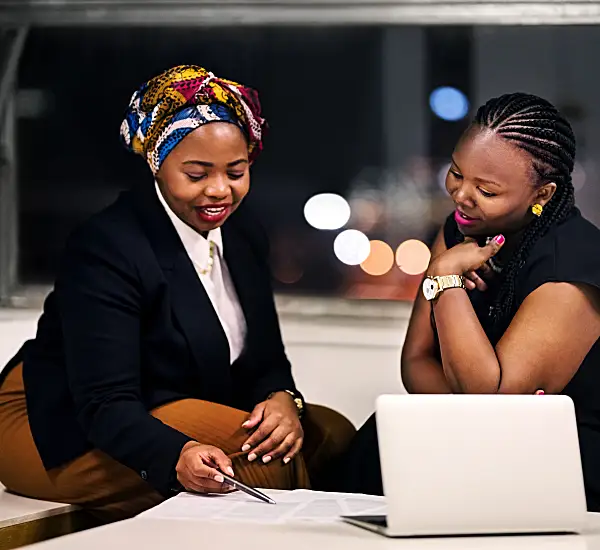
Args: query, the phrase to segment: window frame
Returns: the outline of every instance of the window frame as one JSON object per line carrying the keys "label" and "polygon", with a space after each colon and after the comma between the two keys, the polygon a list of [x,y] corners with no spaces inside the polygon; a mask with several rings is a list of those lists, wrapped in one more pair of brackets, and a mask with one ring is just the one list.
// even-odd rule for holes
{"label": "window frame", "polygon": [[0,25],[38,25],[45,26],[68,25],[188,25],[192,22],[199,25],[269,25],[334,25],[361,24],[370,25],[417,24],[421,25],[446,24],[585,24],[600,23],[600,4],[589,0],[564,2],[560,0],[532,1],[511,1],[499,0],[488,2],[477,0],[239,0],[128,0],[65,0],[51,3],[46,0],[9,0],[2,2],[3,8],[0,12]]}
{"label": "window frame", "polygon": [[402,25],[567,25],[600,23],[600,3],[585,0],[566,2],[560,0],[483,2],[479,0],[247,0],[128,0],[125,4],[120,0],[65,0],[59,3],[49,3],[45,0],[9,0],[4,2],[0,11],[0,149],[0,306],[19,307],[38,307],[50,287],[21,285],[18,276],[19,243],[18,236],[18,176],[16,166],[16,135],[15,84],[19,61],[29,27],[70,26],[145,26],[159,24],[173,26],[195,24],[199,26],[242,25],[381,25],[385,26]]}
{"label": "window frame", "polygon": [[13,29],[0,29],[0,52],[5,52],[0,64],[2,71],[0,82],[0,306],[10,301],[12,296],[16,294],[18,283],[18,177],[16,167],[16,124],[15,101],[15,85],[19,61],[26,39],[28,27],[24,26]]}

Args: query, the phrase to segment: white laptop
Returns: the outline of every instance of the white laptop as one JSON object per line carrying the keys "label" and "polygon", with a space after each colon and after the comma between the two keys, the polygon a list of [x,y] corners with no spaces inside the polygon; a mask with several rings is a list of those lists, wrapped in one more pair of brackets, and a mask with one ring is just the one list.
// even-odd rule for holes
{"label": "white laptop", "polygon": [[392,537],[415,536],[580,532],[586,520],[586,504],[574,409],[571,399],[565,396],[547,395],[384,395],[377,399],[376,411],[384,493],[387,501],[387,516],[343,517],[345,521]]}

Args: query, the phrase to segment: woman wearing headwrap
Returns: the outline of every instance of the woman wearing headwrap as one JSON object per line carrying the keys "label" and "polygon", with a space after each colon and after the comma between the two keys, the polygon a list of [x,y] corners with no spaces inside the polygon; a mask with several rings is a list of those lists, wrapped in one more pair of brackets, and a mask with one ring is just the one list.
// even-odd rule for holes
{"label": "woman wearing headwrap", "polygon": [[0,481],[10,490],[29,497],[78,504],[109,520],[130,517],[180,491],[229,492],[220,472],[226,472],[249,484],[265,488],[305,488],[352,437],[354,429],[348,421],[331,410],[306,404],[296,387],[283,346],[270,283],[267,239],[242,205],[250,184],[250,166],[261,150],[266,126],[255,91],[192,65],[172,68],[145,84],[133,96],[120,133],[126,146],[147,160],[155,179],[122,194],[116,202],[81,226],[70,236],[56,284],[46,301],[35,339],[27,342],[3,372],[0,389]]}

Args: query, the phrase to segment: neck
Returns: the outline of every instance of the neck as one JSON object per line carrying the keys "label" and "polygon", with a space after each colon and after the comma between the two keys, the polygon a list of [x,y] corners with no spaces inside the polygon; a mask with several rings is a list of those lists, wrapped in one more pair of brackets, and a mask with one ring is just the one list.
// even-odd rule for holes
{"label": "neck", "polygon": [[515,252],[520,244],[525,231],[525,228],[515,233],[510,234],[505,236],[506,239],[504,244],[501,249],[497,255],[498,259],[503,263],[507,262]]}

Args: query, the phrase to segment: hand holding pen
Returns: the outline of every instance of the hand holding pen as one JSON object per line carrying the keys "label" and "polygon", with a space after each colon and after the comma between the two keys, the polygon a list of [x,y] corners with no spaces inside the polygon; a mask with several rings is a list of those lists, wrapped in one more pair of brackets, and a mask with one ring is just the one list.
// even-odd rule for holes
{"label": "hand holding pen", "polygon": [[231,484],[225,482],[224,473],[231,477],[235,476],[231,461],[222,450],[214,446],[201,444],[195,441],[189,441],[182,449],[176,466],[177,480],[186,490],[201,493],[226,493],[236,489]]}
{"label": "hand holding pen", "polygon": [[194,441],[190,441],[183,447],[176,468],[178,481],[186,490],[201,493],[227,493],[237,489],[266,503],[275,504],[275,501],[263,493],[235,479],[231,461],[221,449],[208,445],[204,445]]}

